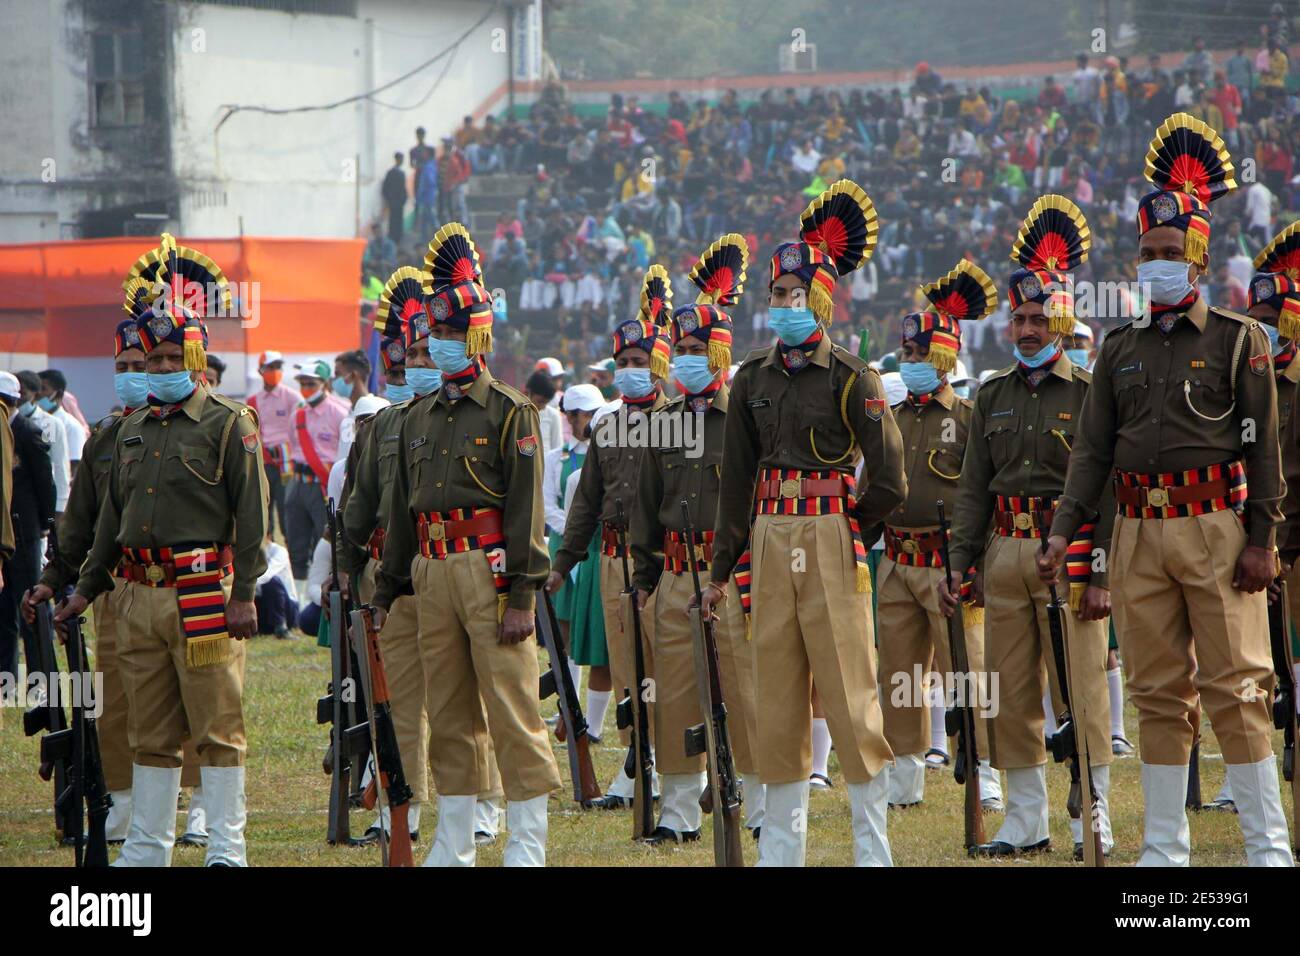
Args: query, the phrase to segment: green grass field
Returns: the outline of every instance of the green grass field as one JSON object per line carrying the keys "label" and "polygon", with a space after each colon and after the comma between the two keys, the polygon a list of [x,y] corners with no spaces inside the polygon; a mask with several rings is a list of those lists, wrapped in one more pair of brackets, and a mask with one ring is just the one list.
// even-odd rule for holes
{"label": "green grass field", "polygon": [[[379,848],[330,848],[325,840],[329,780],[320,769],[328,731],[314,723],[315,699],[325,691],[330,655],[310,638],[287,642],[262,637],[251,644],[244,702],[249,740],[247,786],[249,860],[255,866],[378,866]],[[1069,774],[1063,766],[1052,765],[1048,775],[1053,804],[1051,854],[1018,861],[974,863],[962,850],[962,792],[948,772],[928,772],[925,801],[920,807],[890,812],[889,835],[896,866],[996,866],[1073,865],[1064,803]],[[37,777],[38,743],[22,735],[20,710],[6,707],[0,727],[0,866],[71,866],[72,850],[54,845],[50,785]],[[579,810],[568,788],[551,797],[548,864],[566,866],[711,866],[713,850],[707,821],[703,840],[681,849],[657,849],[632,843],[629,813]],[[833,753],[830,767],[836,788],[811,795],[808,848],[808,865],[852,865],[848,799]],[[1141,799],[1138,759],[1117,759],[1113,765],[1111,803],[1116,847],[1109,864],[1125,867],[1134,864],[1141,837]],[[1191,813],[1194,866],[1243,865],[1245,860],[1236,818],[1225,812]],[[598,778],[605,787],[625,754],[617,745],[612,706],[605,729],[605,743],[594,750]],[[1208,726],[1201,754],[1203,797],[1212,800],[1225,771]],[[433,807],[425,811],[415,860],[422,863],[435,827]],[[492,846],[479,849],[478,866],[500,865],[505,834]],[[174,865],[202,865],[202,849],[177,847]],[[371,812],[354,811],[351,822],[353,834],[360,834],[372,820]],[[568,787],[568,763],[561,746],[556,744],[557,762]],[[987,836],[993,838],[1002,815],[985,815]],[[745,855],[751,865],[756,858],[756,843],[746,838]],[[1136,719],[1130,708],[1127,724],[1130,738],[1136,740]],[[554,699],[542,706],[546,713],[554,713]],[[1289,791],[1283,790],[1287,813],[1291,810]]]}

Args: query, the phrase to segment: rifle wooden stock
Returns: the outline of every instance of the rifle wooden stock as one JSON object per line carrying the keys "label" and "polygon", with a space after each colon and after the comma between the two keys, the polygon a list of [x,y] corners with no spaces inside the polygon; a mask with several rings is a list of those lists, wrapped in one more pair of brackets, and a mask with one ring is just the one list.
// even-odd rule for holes
{"label": "rifle wooden stock", "polygon": [[680,503],[686,538],[686,546],[695,594],[695,606],[689,609],[696,680],[703,723],[686,731],[686,752],[690,756],[700,752],[699,743],[703,744],[708,774],[707,810],[713,817],[713,830],[715,867],[743,867],[740,809],[741,799],[727,727],[727,712],[722,690],[716,637],[711,620],[705,619],[700,606],[702,598],[698,565],[695,552],[695,533],[687,500]]}
{"label": "rifle wooden stock", "polygon": [[[955,781],[964,787],[964,844],[969,855],[985,841],[979,781],[979,760],[974,710],[967,697],[977,686],[977,676],[970,673],[962,607],[960,601],[952,616],[946,619],[950,656],[954,673],[955,694],[952,708],[945,713],[946,731],[957,740],[954,774]],[[943,500],[936,501],[940,529],[941,571],[949,585],[951,566],[948,543],[949,528]]]}
{"label": "rifle wooden stock", "polygon": [[1185,804],[1186,809],[1198,812],[1203,809],[1203,803],[1199,767],[1199,734],[1194,741],[1189,757],[1189,770],[1187,790]]}
{"label": "rifle wooden stock", "polygon": [[624,588],[620,595],[625,632],[632,638],[635,688],[626,690],[631,717],[632,740],[628,759],[632,765],[632,776],[634,780],[633,813],[633,840],[643,840],[654,832],[652,795],[653,777],[653,763],[651,754],[649,709],[646,699],[646,675],[642,626],[635,588],[632,583],[628,560],[626,521],[623,505],[619,500],[617,508],[618,512],[617,541],[621,557]]}
{"label": "rifle wooden stock", "polygon": [[1269,605],[1270,644],[1277,678],[1273,703],[1274,726],[1283,731],[1283,756],[1282,767],[1283,779],[1290,784],[1293,806],[1292,836],[1294,849],[1300,853],[1300,774],[1296,774],[1296,745],[1298,733],[1296,704],[1297,692],[1295,673],[1295,662],[1288,625],[1289,613],[1289,592],[1285,576],[1276,579],[1281,592],[1277,601]]}
{"label": "rifle wooden stock", "polygon": [[[1073,683],[1070,644],[1068,637],[1071,608],[1059,598],[1055,584],[1048,583],[1050,601],[1046,609],[1054,664],[1057,672],[1063,707],[1053,745],[1053,756],[1058,762],[1068,759],[1070,764],[1071,786],[1067,804],[1071,817],[1079,818],[1083,827],[1083,852],[1085,865],[1091,867],[1105,867],[1104,857],[1086,731],[1088,717],[1083,696],[1073,700],[1069,691]],[[1044,513],[1039,516],[1039,527],[1045,529],[1051,526]],[[1048,536],[1044,531],[1041,539],[1043,552],[1047,550]]]}
{"label": "rifle wooden stock", "polygon": [[581,708],[577,689],[573,683],[567,653],[560,639],[558,624],[550,594],[543,589],[539,591],[535,614],[537,631],[539,638],[549,657],[550,669],[539,678],[539,699],[544,700],[556,694],[560,724],[557,728],[557,738],[565,742],[575,801],[584,807],[602,796],[590,755],[589,727]]}
{"label": "rifle wooden stock", "polygon": [[369,692],[369,726],[371,751],[375,759],[375,774],[363,800],[366,809],[373,809],[377,801],[385,798],[390,811],[391,836],[385,835],[381,825],[379,838],[382,864],[389,867],[410,867],[414,865],[409,828],[409,809],[412,791],[405,778],[392,713],[378,631],[374,626],[372,606],[361,606],[351,612],[350,621],[352,642],[359,650],[363,677]]}

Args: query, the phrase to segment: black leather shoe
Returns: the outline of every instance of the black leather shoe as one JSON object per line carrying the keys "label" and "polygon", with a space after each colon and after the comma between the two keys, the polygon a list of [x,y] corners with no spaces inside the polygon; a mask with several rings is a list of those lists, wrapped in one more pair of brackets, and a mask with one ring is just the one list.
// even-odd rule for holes
{"label": "black leather shoe", "polygon": [[609,810],[631,809],[631,800],[612,794],[607,794],[591,802],[591,807],[596,809]]}
{"label": "black leather shoe", "polygon": [[[1081,842],[1074,843],[1073,859],[1077,862],[1083,862],[1084,858],[1084,848]],[[1103,847],[1103,857],[1109,858],[1111,854],[1109,849]]]}
{"label": "black leather shoe", "polygon": [[759,841],[761,832],[761,826],[755,827],[749,829],[755,841]]}
{"label": "black leather shoe", "polygon": [[675,846],[700,840],[700,830],[682,831],[675,831],[667,827],[659,826],[643,841],[651,845],[664,845]]}
{"label": "black leather shoe", "polygon": [[493,844],[497,839],[496,835],[486,831],[479,830],[475,832],[474,837],[476,846],[481,846]]}
{"label": "black leather shoe", "polygon": [[179,846],[207,847],[208,843],[207,834],[185,833],[176,841]]}
{"label": "black leather shoe", "polygon": [[995,841],[977,846],[970,851],[970,855],[986,857],[1008,857],[1046,852],[1050,852],[1050,837],[1036,843],[1021,847],[1002,841]]}

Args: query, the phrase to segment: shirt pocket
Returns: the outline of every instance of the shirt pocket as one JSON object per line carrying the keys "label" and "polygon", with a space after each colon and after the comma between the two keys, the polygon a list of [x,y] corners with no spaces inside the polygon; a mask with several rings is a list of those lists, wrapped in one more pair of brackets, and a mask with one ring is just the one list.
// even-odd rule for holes
{"label": "shirt pocket", "polygon": [[1044,421],[1040,437],[1042,460],[1063,472],[1068,469],[1070,455],[1075,439],[1074,422],[1066,422],[1049,415]]}
{"label": "shirt pocket", "polygon": [[408,448],[406,462],[408,474],[409,488],[414,489],[434,484],[433,465],[434,446],[426,440],[414,448]]}
{"label": "shirt pocket", "polygon": [[1216,376],[1213,370],[1198,370],[1188,376],[1179,387],[1184,393],[1184,401],[1198,420],[1212,422],[1220,421],[1229,417],[1235,407],[1235,401],[1230,389],[1230,382],[1221,376]]}
{"label": "shirt pocket", "polygon": [[457,458],[471,482],[493,498],[504,498],[506,494],[503,461],[499,446],[494,438],[468,437],[463,439],[456,452]]}
{"label": "shirt pocket", "polygon": [[398,463],[399,441],[395,439],[381,439],[378,446],[377,469],[381,488],[390,487],[395,478]]}
{"label": "shirt pocket", "polygon": [[960,476],[962,465],[962,455],[959,445],[940,441],[933,441],[926,450],[926,462],[930,472],[937,477],[945,480],[954,481]]}
{"label": "shirt pocket", "polygon": [[118,464],[118,481],[120,489],[124,496],[134,490],[135,485],[143,469],[143,463],[146,456],[146,451],[142,444],[131,448],[126,448],[120,453]]}
{"label": "shirt pocket", "polygon": [[1121,371],[1115,374],[1113,381],[1117,413],[1120,419],[1131,418],[1140,412],[1147,402],[1148,377],[1145,369],[1140,368],[1128,371]]}
{"label": "shirt pocket", "polygon": [[988,444],[991,460],[997,468],[1018,456],[1019,446],[1020,416],[1016,408],[991,412],[986,420],[984,436]]}
{"label": "shirt pocket", "polygon": [[801,436],[806,436],[811,451],[818,460],[828,464],[838,464],[849,458],[854,448],[854,440],[843,424],[838,408],[815,407],[800,409],[799,418]]}
{"label": "shirt pocket", "polygon": [[779,416],[775,402],[771,399],[754,399],[749,402],[747,406],[755,424],[758,433],[767,445],[774,445],[777,439],[779,420]]}
{"label": "shirt pocket", "polygon": [[179,443],[168,454],[169,471],[176,475],[182,484],[189,474],[209,485],[218,484],[215,476],[216,466],[216,454],[206,444]]}

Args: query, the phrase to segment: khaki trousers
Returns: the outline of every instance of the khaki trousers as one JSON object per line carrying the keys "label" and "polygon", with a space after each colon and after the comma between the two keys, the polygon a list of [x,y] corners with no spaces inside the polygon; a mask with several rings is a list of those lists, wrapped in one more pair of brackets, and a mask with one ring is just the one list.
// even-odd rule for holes
{"label": "khaki trousers", "polygon": [[242,709],[245,657],[244,641],[230,640],[230,659],[222,664],[191,668],[186,666],[186,647],[175,590],[119,580],[116,587],[122,592],[117,602],[116,650],[127,703],[128,742],[135,764],[169,769],[182,766],[182,753],[187,736],[192,742],[201,767],[236,767],[245,764],[246,740]]}
{"label": "khaki trousers", "polygon": [[742,774],[759,773],[757,758],[757,718],[755,702],[755,684],[753,642],[747,628],[738,590],[734,578],[728,584],[728,599],[724,607],[717,609],[721,620],[715,627],[724,699],[728,714],[728,728],[736,771]]}
{"label": "khaki trousers", "polygon": [[411,568],[430,735],[429,764],[440,795],[467,796],[487,793],[491,786],[489,735],[498,758],[505,798],[512,802],[528,800],[560,788],[561,781],[538,706],[539,668],[536,642],[532,638],[510,646],[498,643],[498,600],[487,558],[481,550],[451,554],[442,560],[415,556]]}
{"label": "khaki trousers", "polygon": [[[917,672],[924,676],[933,671],[944,678],[953,673],[947,622],[939,609],[937,588],[943,572],[939,569],[899,564],[887,557],[880,558],[876,581],[879,670],[885,735],[892,751],[899,756],[923,753],[930,748],[930,709],[924,689],[916,680]],[[973,689],[967,677],[952,684],[976,712],[975,731],[977,749],[981,760],[989,756],[986,720],[981,709],[987,698],[987,676],[984,672],[984,624],[967,624],[964,629],[968,666],[982,687]],[[970,697],[973,690],[981,696]]]}
{"label": "khaki trousers", "polygon": [[[1045,764],[1043,697],[1045,676],[1055,713],[1059,714],[1063,709],[1046,610],[1050,598],[1046,585],[1037,577],[1037,558],[1041,548],[1040,539],[994,536],[984,559],[985,623],[985,660],[997,713],[989,720],[989,752],[992,765],[999,769],[1027,768]],[[1109,766],[1113,758],[1110,742],[1109,696],[1105,670],[1108,635],[1106,620],[1087,622],[1070,613],[1067,633],[1072,671],[1070,691],[1071,702],[1087,712],[1086,735],[1092,766]],[[1057,584],[1058,595],[1065,596],[1066,584]]]}
{"label": "khaki trousers", "polygon": [[[621,559],[600,554],[600,589],[614,701],[622,700],[625,689],[633,689],[635,671],[632,639],[624,625],[624,602],[620,599],[624,588]],[[641,613],[642,639],[646,678],[653,680],[655,675],[653,650],[657,597],[653,593],[647,600],[646,607]],[[630,744],[630,727],[619,730],[619,739],[624,747]]]}
{"label": "khaki trousers", "polygon": [[754,522],[752,536],[752,629],[756,698],[764,703],[757,710],[757,757],[762,783],[775,784],[806,781],[811,773],[811,689],[815,681],[845,779],[850,784],[868,783],[893,756],[884,737],[882,713],[878,695],[869,592],[857,592],[853,542],[845,516],[759,515]]}
{"label": "khaki trousers", "polygon": [[1235,566],[1247,538],[1237,514],[1227,510],[1200,516],[1142,520],[1116,516],[1113,536],[1111,566],[1116,621],[1128,692],[1138,712],[1142,762],[1175,766],[1188,762],[1195,729],[1188,716],[1196,710],[1198,692],[1227,764],[1255,763],[1271,755],[1272,722],[1267,692],[1273,670],[1268,631],[1266,592],[1247,594],[1231,587]]}

